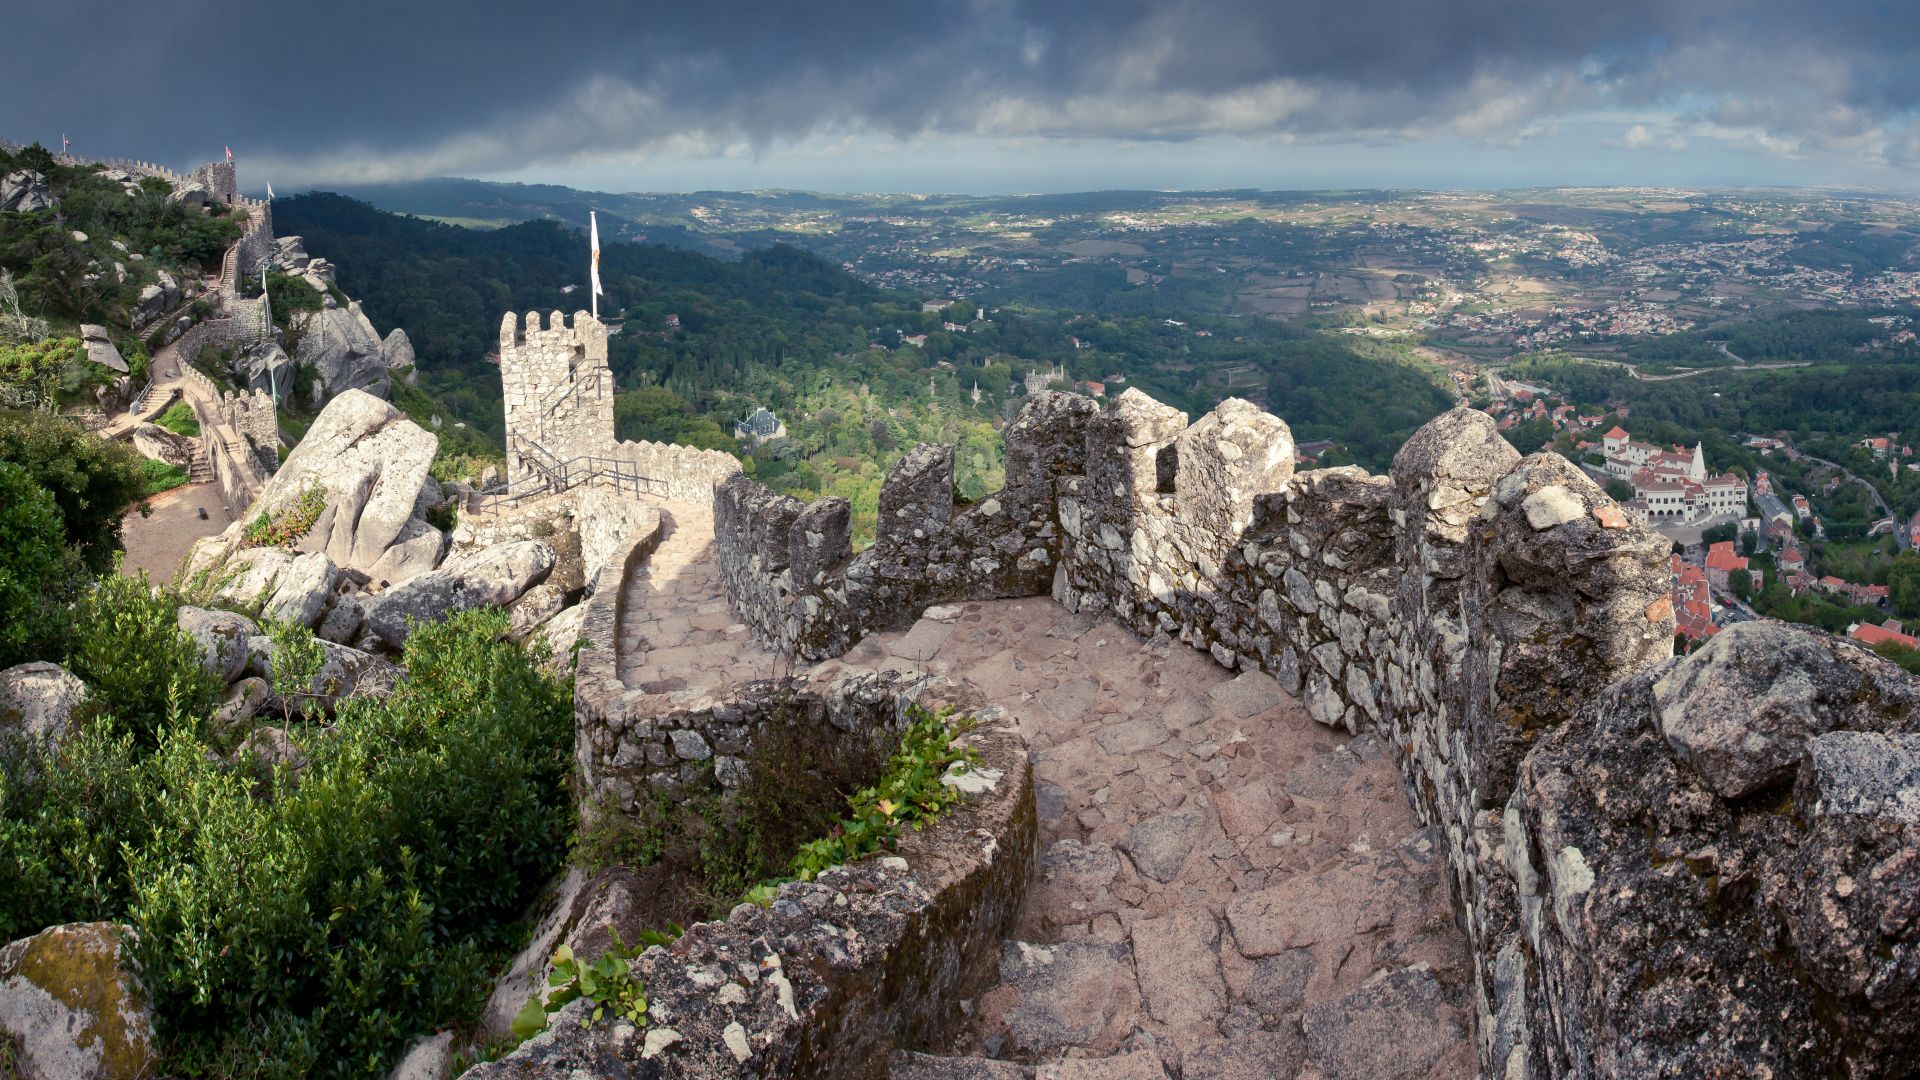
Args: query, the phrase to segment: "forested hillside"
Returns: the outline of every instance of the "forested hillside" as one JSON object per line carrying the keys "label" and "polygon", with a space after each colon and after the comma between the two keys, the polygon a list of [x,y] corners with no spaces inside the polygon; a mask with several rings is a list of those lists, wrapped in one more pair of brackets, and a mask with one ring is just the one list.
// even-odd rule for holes
{"label": "forested hillside", "polygon": [[[1110,395],[1135,385],[1197,417],[1227,396],[1252,396],[1289,421],[1299,439],[1327,438],[1343,444],[1334,457],[1383,469],[1407,434],[1450,403],[1429,372],[1390,348],[1268,320],[1135,314],[1092,315],[1028,302],[989,309],[969,299],[926,311],[919,296],[878,289],[816,255],[777,245],[728,261],[661,245],[605,243],[601,316],[620,328],[610,344],[618,434],[730,450],[771,487],[796,494],[837,493],[870,511],[885,467],[904,449],[925,440],[957,443],[962,494],[980,496],[1000,483],[999,427],[1018,409],[1028,372],[1063,370],[1066,382],[1101,381]],[[462,420],[501,439],[498,369],[488,363],[503,312],[586,308],[587,244],[579,233],[552,221],[532,221],[483,232],[390,213],[335,194],[311,194],[275,203],[276,225],[337,265],[341,289],[358,298],[380,332],[402,326],[416,347],[423,387]],[[751,451],[731,438],[731,423],[764,405],[781,417],[788,434]]]}

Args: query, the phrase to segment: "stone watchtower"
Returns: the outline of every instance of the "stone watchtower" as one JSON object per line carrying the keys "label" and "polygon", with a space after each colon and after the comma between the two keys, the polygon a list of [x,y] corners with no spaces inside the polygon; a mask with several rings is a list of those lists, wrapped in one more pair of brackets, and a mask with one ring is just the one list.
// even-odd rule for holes
{"label": "stone watchtower", "polygon": [[499,349],[507,435],[508,480],[515,488],[573,462],[568,471],[585,472],[586,464],[575,459],[609,455],[614,447],[613,382],[608,366],[608,329],[586,311],[575,311],[571,326],[557,309],[544,318],[537,312],[528,312],[524,319],[511,311],[502,318]]}

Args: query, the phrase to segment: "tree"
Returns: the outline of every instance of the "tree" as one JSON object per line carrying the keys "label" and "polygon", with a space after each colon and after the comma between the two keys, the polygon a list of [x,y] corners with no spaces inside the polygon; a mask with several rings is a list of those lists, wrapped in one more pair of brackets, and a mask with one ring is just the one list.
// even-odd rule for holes
{"label": "tree", "polygon": [[1902,618],[1920,617],[1920,554],[1910,551],[1897,556],[1887,573],[1891,602],[1895,612]]}
{"label": "tree", "polygon": [[0,408],[0,460],[16,463],[51,494],[61,514],[66,541],[75,547],[89,571],[103,574],[111,569],[114,554],[120,550],[120,524],[127,509],[145,490],[139,455],[125,444],[103,442],[65,418]]}
{"label": "tree", "polygon": [[1749,569],[1736,569],[1731,571],[1728,578],[1729,588],[1732,594],[1744,601],[1748,598],[1752,590],[1752,579]]}
{"label": "tree", "polygon": [[1737,524],[1728,522],[1705,529],[1702,534],[1702,542],[1708,544],[1730,541],[1735,540],[1738,530]]}
{"label": "tree", "polygon": [[77,578],[77,560],[66,546],[60,512],[51,493],[37,484],[23,467],[0,460],[0,668],[59,649],[64,598],[69,590],[60,586]]}
{"label": "tree", "polygon": [[1616,478],[1608,480],[1604,489],[1607,495],[1617,502],[1625,503],[1631,500],[1633,496],[1633,487],[1624,480]]}

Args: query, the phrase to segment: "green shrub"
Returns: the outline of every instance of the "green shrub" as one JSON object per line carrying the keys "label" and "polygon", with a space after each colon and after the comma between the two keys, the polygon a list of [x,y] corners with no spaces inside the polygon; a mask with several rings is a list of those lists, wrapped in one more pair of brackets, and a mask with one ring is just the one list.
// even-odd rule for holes
{"label": "green shrub", "polygon": [[[966,796],[957,788],[942,783],[942,779],[954,765],[963,773],[979,763],[979,753],[970,747],[956,749],[952,744],[972,723],[950,721],[948,713],[933,713],[911,706],[908,714],[914,718],[875,785],[859,790],[848,801],[851,812],[826,835],[803,845],[792,861],[789,879],[810,880],[826,869],[894,848],[902,827],[918,829]],[[763,894],[769,882],[756,891]]]}
{"label": "green shrub", "polygon": [[114,574],[102,576],[75,607],[73,641],[66,666],[89,686],[89,709],[132,732],[144,747],[156,744],[162,725],[175,713],[195,723],[206,717],[224,686],[201,666],[199,646],[177,627],[177,599],[153,590],[144,572],[136,577]]}
{"label": "green shrub", "polygon": [[79,576],[78,558],[66,547],[64,528],[55,499],[20,466],[0,460],[0,668],[58,650],[66,632],[64,604]]}
{"label": "green shrub", "polygon": [[342,702],[330,728],[292,727],[309,763],[296,778],[283,770],[262,781],[256,766],[217,757],[182,713],[158,725],[152,749],[111,723],[92,723],[57,751],[28,749],[0,759],[0,927],[12,934],[78,918],[119,918],[134,926],[166,1075],[174,1076],[382,1076],[414,1037],[472,1019],[492,972],[524,939],[519,914],[561,862],[571,815],[566,783],[572,761],[570,689],[541,673],[539,658],[503,640],[507,619],[499,612],[472,612],[417,628],[408,645],[413,672],[387,699]]}
{"label": "green shrub", "polygon": [[145,818],[152,797],[130,735],[103,724],[84,724],[53,747],[0,734],[0,935],[12,940],[55,924],[118,917],[130,898],[124,860],[126,846],[142,846],[149,830]]}
{"label": "green shrub", "polygon": [[247,546],[281,546],[293,544],[312,527],[326,507],[325,494],[316,486],[309,486],[303,490],[293,505],[273,515],[262,513],[249,523],[243,537]]}
{"label": "green shrub", "polygon": [[141,497],[144,484],[139,455],[123,443],[103,441],[66,418],[0,408],[0,459],[22,466],[39,485],[51,493],[61,514],[67,542],[75,546],[88,569],[97,575],[111,570],[114,555],[120,550],[120,523],[128,507]]}
{"label": "green shrub", "polygon": [[185,467],[149,459],[142,463],[143,497],[149,497],[185,484],[189,479],[189,472]]}
{"label": "green shrub", "polygon": [[168,408],[154,423],[178,435],[189,438],[198,438],[201,434],[201,427],[196,414],[191,405],[184,401],[178,401]]}

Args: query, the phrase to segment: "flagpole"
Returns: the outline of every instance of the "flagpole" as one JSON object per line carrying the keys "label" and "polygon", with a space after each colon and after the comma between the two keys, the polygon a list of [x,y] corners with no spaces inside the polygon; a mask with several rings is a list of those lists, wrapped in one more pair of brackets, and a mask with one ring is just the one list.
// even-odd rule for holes
{"label": "flagpole", "polygon": [[590,288],[592,317],[598,322],[597,302],[600,291],[600,283],[598,270],[599,256],[599,245],[597,233],[597,214],[590,210],[590,245],[591,249],[590,276]]}

